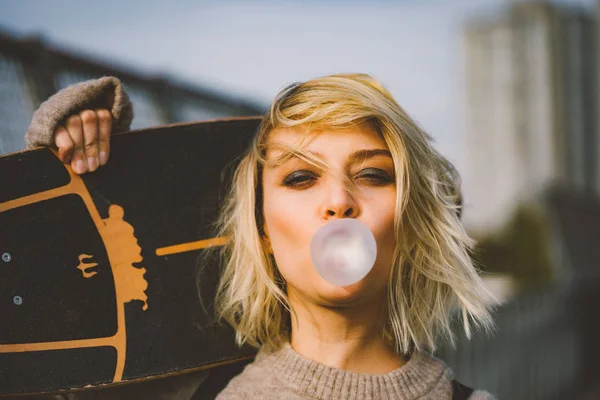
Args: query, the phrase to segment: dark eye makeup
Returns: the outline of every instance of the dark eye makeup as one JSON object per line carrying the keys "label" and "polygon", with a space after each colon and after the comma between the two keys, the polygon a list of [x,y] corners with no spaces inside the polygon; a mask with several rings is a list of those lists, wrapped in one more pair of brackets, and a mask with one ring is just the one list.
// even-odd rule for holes
{"label": "dark eye makeup", "polygon": [[[355,179],[361,180],[366,180],[370,185],[381,186],[392,183],[392,178],[384,170],[377,168],[365,168],[355,175]],[[299,170],[291,173],[283,179],[282,185],[288,187],[302,187],[309,186],[318,178],[318,174],[307,170]]]}

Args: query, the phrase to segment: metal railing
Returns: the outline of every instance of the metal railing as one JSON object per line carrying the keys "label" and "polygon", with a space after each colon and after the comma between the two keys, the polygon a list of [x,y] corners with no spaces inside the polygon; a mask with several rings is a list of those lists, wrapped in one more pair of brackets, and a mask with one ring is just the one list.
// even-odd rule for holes
{"label": "metal railing", "polygon": [[488,337],[482,332],[476,332],[469,341],[463,333],[457,336],[456,349],[446,344],[435,354],[452,368],[458,380],[473,387],[485,389],[501,399],[552,400],[582,398],[594,385],[596,372],[599,365],[597,357],[600,347],[596,337],[600,330],[600,325],[594,315],[590,314],[600,302],[599,279],[582,283],[557,285],[536,293],[523,293],[500,307],[495,314],[496,332]]}

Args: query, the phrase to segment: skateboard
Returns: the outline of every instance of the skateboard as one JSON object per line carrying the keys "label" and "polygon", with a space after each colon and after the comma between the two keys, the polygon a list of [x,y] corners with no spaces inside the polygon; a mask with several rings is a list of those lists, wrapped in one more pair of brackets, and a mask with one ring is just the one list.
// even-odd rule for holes
{"label": "skateboard", "polygon": [[40,148],[0,157],[0,395],[58,393],[67,390],[111,386],[248,361],[256,354],[255,348],[235,346],[233,329],[228,324],[214,324],[214,297],[219,277],[219,264],[216,258],[205,260],[207,273],[198,276],[199,256],[210,247],[223,245],[228,238],[212,238],[210,229],[238,161],[258,129],[260,118],[251,117],[164,126],[112,135],[110,161],[95,172],[79,176],[59,160],[52,148]]}

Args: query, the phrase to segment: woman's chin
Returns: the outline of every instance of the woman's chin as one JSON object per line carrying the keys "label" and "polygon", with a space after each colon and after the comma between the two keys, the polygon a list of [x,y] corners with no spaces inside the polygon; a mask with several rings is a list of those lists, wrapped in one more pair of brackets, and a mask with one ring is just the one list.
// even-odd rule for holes
{"label": "woman's chin", "polygon": [[318,296],[330,306],[345,306],[357,303],[358,302],[372,294],[367,281],[364,277],[363,279],[353,284],[345,286],[337,285],[322,278],[318,285],[317,292]]}
{"label": "woman's chin", "polygon": [[327,280],[314,269],[302,273],[290,274],[286,276],[288,295],[295,297],[298,295],[304,299],[323,306],[332,307],[342,307],[357,304],[368,301],[377,296],[386,289],[386,281],[381,274],[377,274],[375,267],[371,272],[357,282],[349,285],[339,284],[334,283]]}

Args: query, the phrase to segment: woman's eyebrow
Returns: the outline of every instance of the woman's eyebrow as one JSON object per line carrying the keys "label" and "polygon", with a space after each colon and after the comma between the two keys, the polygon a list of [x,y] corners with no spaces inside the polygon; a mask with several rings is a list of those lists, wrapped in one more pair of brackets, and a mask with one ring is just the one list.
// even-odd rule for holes
{"label": "woman's eyebrow", "polygon": [[[392,160],[392,156],[389,150],[385,149],[362,149],[354,152],[349,155],[347,164],[350,164],[377,156],[384,156],[388,157]],[[324,159],[323,154],[317,151],[305,150],[306,152],[311,154],[321,159]],[[275,159],[277,163],[285,157],[290,155],[290,152],[285,152]],[[291,154],[292,158],[300,158],[295,154]]]}
{"label": "woman's eyebrow", "polygon": [[362,149],[350,154],[349,159],[350,163],[366,159],[377,156],[386,156],[393,160],[393,158],[389,150],[383,149]]}

